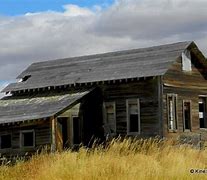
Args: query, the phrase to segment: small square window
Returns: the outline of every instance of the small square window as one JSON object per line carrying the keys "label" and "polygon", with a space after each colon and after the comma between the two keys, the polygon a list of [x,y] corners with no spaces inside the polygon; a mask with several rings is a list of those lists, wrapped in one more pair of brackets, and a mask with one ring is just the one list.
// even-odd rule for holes
{"label": "small square window", "polygon": [[21,134],[21,146],[24,147],[34,147],[35,145],[35,135],[34,130],[30,130],[32,131],[22,131]]}
{"label": "small square window", "polygon": [[11,148],[11,134],[6,134],[8,135],[2,135],[1,138],[1,149],[4,149]]}

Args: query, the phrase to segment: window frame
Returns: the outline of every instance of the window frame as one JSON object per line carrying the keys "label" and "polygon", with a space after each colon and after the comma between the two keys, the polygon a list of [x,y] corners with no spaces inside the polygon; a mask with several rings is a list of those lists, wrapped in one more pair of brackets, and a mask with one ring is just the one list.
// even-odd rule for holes
{"label": "window frame", "polygon": [[[127,135],[140,135],[141,133],[141,127],[140,112],[140,99],[138,98],[129,98],[131,99],[127,99],[126,102],[126,109],[127,125]],[[130,101],[137,102],[138,118],[138,131],[136,132],[130,132],[130,124],[129,111],[129,107]]]}
{"label": "window frame", "polygon": [[[191,132],[192,130],[192,104],[191,100],[183,100],[182,106],[182,110],[183,122],[183,131],[186,132]],[[190,103],[190,125],[189,129],[186,129],[185,126],[185,118],[184,107],[184,103]]]}
{"label": "window frame", "polygon": [[[31,130],[21,130],[20,133],[20,148],[35,148],[36,143],[35,142],[35,130],[33,129]],[[33,145],[31,146],[24,146],[24,143],[23,145],[24,141],[23,134],[26,133],[31,133],[32,131],[33,135]]]}
{"label": "window frame", "polygon": [[[166,104],[167,102],[166,106],[167,104],[167,124],[168,132],[177,132],[178,130],[178,114],[177,109],[178,109],[177,106],[177,100],[178,102],[177,97],[178,97],[177,94],[176,94],[171,93],[167,94],[167,99]],[[177,108],[176,109],[175,108],[173,113],[175,118],[174,123],[174,125],[175,129],[171,129],[169,128],[170,126],[169,127],[170,123],[170,119],[169,112],[170,114],[169,103],[169,98],[172,97],[174,104],[173,102],[173,107]]]}
{"label": "window frame", "polygon": [[[12,133],[3,133],[5,134],[1,134],[0,137],[0,148],[1,150],[5,150],[12,149]],[[8,148],[2,148],[2,136],[7,136],[5,135],[10,135],[11,139],[11,146]]]}
{"label": "window frame", "polygon": [[114,113],[114,124],[115,128],[114,126],[115,131],[116,132],[112,133],[109,134],[113,136],[116,135],[117,131],[116,118],[116,102],[114,101],[107,101],[103,102],[104,116],[103,120],[104,118],[104,125],[108,125],[107,118],[107,113],[106,109],[108,108],[105,108],[109,105],[113,105]]}

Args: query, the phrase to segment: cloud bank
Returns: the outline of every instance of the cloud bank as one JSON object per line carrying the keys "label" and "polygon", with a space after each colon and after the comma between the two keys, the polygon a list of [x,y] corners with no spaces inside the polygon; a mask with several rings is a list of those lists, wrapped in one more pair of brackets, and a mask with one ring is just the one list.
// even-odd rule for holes
{"label": "cloud bank", "polygon": [[[24,15],[10,17],[0,16],[0,80],[5,81],[9,81],[14,80],[16,76],[30,64],[34,62],[60,58],[118,50],[143,47],[186,40],[195,40],[201,50],[207,55],[207,1],[203,0],[194,1],[190,0],[118,0],[109,7],[103,9],[99,6],[95,6],[90,8],[85,8],[70,4],[64,6],[64,12],[56,12],[52,11],[33,13],[28,13]],[[0,88],[6,84],[0,85]]]}

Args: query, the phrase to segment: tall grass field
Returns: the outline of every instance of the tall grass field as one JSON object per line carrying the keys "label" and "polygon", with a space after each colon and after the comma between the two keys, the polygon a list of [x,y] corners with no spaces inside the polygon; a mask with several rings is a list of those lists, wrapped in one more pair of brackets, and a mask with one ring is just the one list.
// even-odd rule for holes
{"label": "tall grass field", "polygon": [[42,153],[38,155],[34,155],[29,161],[20,161],[13,165],[8,162],[0,166],[0,179],[5,180],[14,180],[19,179],[24,180],[65,180],[63,179],[72,180],[119,180],[164,180],[175,179],[179,180],[186,179],[186,180],[193,179],[207,179],[207,150],[199,150],[186,145],[178,145],[169,140],[163,141],[157,139],[139,140],[125,139],[121,141],[120,139],[115,139],[107,145],[94,146],[93,148],[89,149],[82,147],[79,151],[75,152],[70,150],[62,152],[50,153],[52,154]]}

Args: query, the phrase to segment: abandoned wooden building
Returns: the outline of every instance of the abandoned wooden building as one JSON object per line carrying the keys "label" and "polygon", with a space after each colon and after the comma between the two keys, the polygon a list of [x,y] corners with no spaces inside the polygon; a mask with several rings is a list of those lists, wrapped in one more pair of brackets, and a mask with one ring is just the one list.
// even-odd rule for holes
{"label": "abandoned wooden building", "polygon": [[207,127],[207,116],[206,112],[207,94],[207,62],[204,56],[194,42],[181,42],[177,43],[146,48],[129,50],[55,60],[35,63],[30,66],[17,77],[20,81],[8,85],[3,91],[10,94],[0,100],[0,154],[23,154],[26,152],[34,152],[41,147],[48,146],[54,151],[64,149],[80,143],[87,145],[90,141],[92,137],[99,137],[104,133],[110,135],[111,137],[120,135],[127,136],[149,137],[153,136],[168,137],[195,136],[200,138],[204,138]]}

